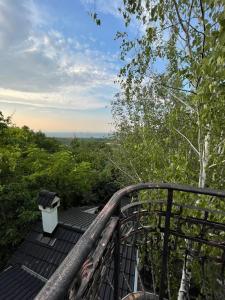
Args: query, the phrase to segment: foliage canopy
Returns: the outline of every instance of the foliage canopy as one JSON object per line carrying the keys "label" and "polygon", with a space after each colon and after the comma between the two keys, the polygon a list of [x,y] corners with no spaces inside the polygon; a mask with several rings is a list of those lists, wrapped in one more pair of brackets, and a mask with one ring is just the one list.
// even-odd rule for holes
{"label": "foliage canopy", "polygon": [[[61,207],[66,207],[82,205],[89,203],[105,203],[117,188],[115,173],[111,165],[108,160],[111,150],[106,141],[73,139],[69,145],[64,145],[59,141],[53,138],[46,137],[44,133],[31,131],[27,126],[19,128],[12,124],[10,118],[6,118],[0,111],[0,134],[1,140],[0,153],[0,256],[1,266],[3,266],[8,256],[15,246],[19,243],[26,233],[29,228],[27,224],[34,221],[39,217],[39,213],[36,201],[37,194],[41,189],[45,189],[57,192],[61,199]],[[109,191],[105,187],[106,183],[113,188]]]}

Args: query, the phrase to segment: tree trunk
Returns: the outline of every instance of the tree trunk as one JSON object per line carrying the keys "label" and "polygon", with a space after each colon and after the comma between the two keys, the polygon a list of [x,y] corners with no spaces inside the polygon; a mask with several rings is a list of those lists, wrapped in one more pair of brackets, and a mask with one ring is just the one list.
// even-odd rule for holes
{"label": "tree trunk", "polygon": [[198,186],[201,188],[204,188],[206,183],[206,170],[208,165],[209,159],[209,148],[210,136],[210,132],[208,132],[205,136],[203,141],[203,145],[200,150],[199,152],[200,154],[199,161],[200,159],[200,167],[199,178],[199,182]]}
{"label": "tree trunk", "polygon": [[[199,161],[200,165],[199,176],[199,181],[198,185],[200,188],[204,188],[206,183],[207,172],[206,172],[209,160],[209,149],[210,137],[210,133],[208,130],[208,133],[204,136],[203,140],[203,144],[199,142]],[[190,268],[192,260],[192,258],[187,254],[183,265],[181,282],[178,294],[178,300],[185,300],[189,299],[189,293],[191,274]],[[198,137],[198,141],[201,141],[201,131],[199,127]],[[191,245],[190,241],[188,242],[187,243],[187,247],[188,251],[191,250]]]}
{"label": "tree trunk", "polygon": [[[189,269],[190,264],[191,266],[192,259],[187,253],[183,264],[182,275],[180,286],[178,294],[178,300],[189,300],[189,292],[190,286],[191,272]],[[186,241],[188,250],[192,249],[191,248],[191,244],[190,241]]]}

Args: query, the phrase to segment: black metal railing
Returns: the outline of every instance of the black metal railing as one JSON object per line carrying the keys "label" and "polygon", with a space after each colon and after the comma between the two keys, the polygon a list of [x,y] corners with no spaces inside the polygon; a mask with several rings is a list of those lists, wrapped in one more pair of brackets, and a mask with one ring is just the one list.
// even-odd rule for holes
{"label": "black metal railing", "polygon": [[[217,299],[219,294],[225,292],[224,278],[225,260],[225,192],[164,183],[159,184],[147,183],[142,183],[127,187],[115,193],[96,218],[37,296],[35,300],[78,299],[122,299],[126,295],[136,290],[147,291],[161,299],[176,299],[178,293],[185,294],[191,287],[187,277],[192,273],[195,280],[195,293],[202,294],[211,293],[207,284],[213,280],[212,289],[218,288],[212,296]],[[134,202],[121,208],[121,201],[125,196],[134,194]],[[203,280],[206,267],[211,269],[216,275]],[[186,280],[185,284],[180,286],[181,280]]]}

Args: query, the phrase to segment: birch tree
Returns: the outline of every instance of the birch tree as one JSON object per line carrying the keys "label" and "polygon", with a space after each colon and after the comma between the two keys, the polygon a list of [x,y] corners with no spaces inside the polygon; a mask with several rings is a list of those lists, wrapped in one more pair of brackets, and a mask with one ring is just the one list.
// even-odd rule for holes
{"label": "birch tree", "polygon": [[[141,110],[143,100],[140,96],[140,90],[149,86],[153,87],[159,101],[164,101],[164,115],[176,107],[182,106],[182,112],[186,115],[186,119],[191,123],[192,131],[196,133],[190,136],[178,125],[170,135],[176,134],[181,143],[185,143],[196,157],[199,167],[195,169],[198,174],[198,187],[204,187],[210,185],[222,187],[224,182],[219,180],[216,174],[218,168],[220,174],[224,164],[224,133],[222,120],[224,113],[224,65],[225,61],[224,46],[225,42],[224,31],[224,1],[201,0],[135,1],[124,0],[120,11],[127,27],[135,20],[140,25],[141,31],[136,39],[130,40],[127,32],[117,32],[117,38],[121,40],[121,59],[126,61],[120,72],[120,82],[122,87],[121,100],[114,103],[114,116],[118,116],[118,106],[124,106],[130,125],[136,109]],[[117,121],[118,126],[122,124]]]}
{"label": "birch tree", "polygon": [[[117,38],[121,40],[121,58],[124,63],[119,75],[119,81],[121,85],[121,92],[113,102],[113,111],[118,134],[119,146],[116,152],[116,158],[127,181],[165,180],[197,185],[202,188],[209,186],[216,188],[225,188],[224,175],[225,153],[224,154],[225,140],[224,122],[225,108],[225,23],[224,0],[167,0],[143,1],[123,0],[123,6],[119,9],[127,27],[137,24],[140,30],[135,39],[131,39],[128,32],[117,32]],[[184,265],[178,299],[184,299],[188,298],[187,286],[189,285],[189,276]]]}

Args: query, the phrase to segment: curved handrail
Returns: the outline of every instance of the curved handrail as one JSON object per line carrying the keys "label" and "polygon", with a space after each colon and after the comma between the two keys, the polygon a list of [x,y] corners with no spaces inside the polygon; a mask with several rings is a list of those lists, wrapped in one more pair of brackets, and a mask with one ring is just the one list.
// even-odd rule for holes
{"label": "curved handrail", "polygon": [[111,198],[89,227],[69,253],[65,259],[48,281],[35,299],[38,300],[59,300],[64,298],[66,292],[67,292],[80,269],[90,253],[95,243],[99,238],[102,232],[110,218],[115,213],[119,214],[118,208],[122,197],[136,191],[147,189],[159,189],[171,191],[176,191],[207,195],[225,198],[225,191],[198,188],[194,188],[190,186],[166,183],[139,183],[139,184],[128,186],[116,192]]}

